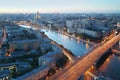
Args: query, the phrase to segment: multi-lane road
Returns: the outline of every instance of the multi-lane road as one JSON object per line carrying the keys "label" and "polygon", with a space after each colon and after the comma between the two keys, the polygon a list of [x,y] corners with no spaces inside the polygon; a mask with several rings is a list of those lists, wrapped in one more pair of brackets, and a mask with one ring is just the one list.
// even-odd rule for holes
{"label": "multi-lane road", "polygon": [[[74,64],[70,67],[67,69],[62,70],[59,74],[49,78],[49,80],[77,80],[79,77],[81,75],[92,65],[96,62],[97,59],[98,61],[98,57],[99,58],[111,47],[120,40],[120,34],[114,37],[108,41],[104,43],[104,44],[99,46],[93,50],[85,57],[81,60],[79,62],[79,60],[74,63],[76,64]],[[62,75],[59,75],[60,74]]]}
{"label": "multi-lane road", "polygon": [[112,52],[120,54],[120,51],[116,49],[112,49]]}

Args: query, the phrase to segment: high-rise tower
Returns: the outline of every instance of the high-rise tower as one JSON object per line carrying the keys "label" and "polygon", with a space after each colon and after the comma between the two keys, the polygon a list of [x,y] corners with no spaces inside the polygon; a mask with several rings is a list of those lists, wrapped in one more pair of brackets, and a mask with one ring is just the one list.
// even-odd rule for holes
{"label": "high-rise tower", "polygon": [[36,20],[41,19],[41,17],[38,11],[37,14],[36,13],[35,18],[38,19]]}

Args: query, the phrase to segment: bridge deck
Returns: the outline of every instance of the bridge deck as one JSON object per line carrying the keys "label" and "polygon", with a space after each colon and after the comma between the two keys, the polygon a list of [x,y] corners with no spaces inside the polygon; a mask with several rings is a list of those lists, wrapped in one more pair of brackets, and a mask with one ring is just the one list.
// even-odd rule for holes
{"label": "bridge deck", "polygon": [[85,57],[81,60],[79,61],[75,61],[77,62],[70,67],[68,67],[70,68],[66,70],[66,69],[62,71],[60,72],[62,73],[59,73],[63,75],[58,75],[60,74],[54,76],[49,79],[50,80],[77,80],[81,74],[82,75],[91,65],[93,65],[96,60],[100,57],[110,48],[120,40],[120,34],[114,37],[113,38],[102,45],[101,45],[96,48]]}
{"label": "bridge deck", "polygon": [[120,51],[115,49],[112,49],[112,52],[120,54]]}

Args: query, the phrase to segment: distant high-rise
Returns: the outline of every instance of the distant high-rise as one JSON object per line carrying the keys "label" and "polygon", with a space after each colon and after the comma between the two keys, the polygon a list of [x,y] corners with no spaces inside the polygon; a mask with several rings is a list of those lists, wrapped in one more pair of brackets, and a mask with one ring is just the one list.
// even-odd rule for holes
{"label": "distant high-rise", "polygon": [[41,19],[41,17],[38,11],[37,14],[36,13],[35,18],[38,19],[36,20]]}
{"label": "distant high-rise", "polygon": [[117,22],[117,27],[120,27],[120,22]]}
{"label": "distant high-rise", "polygon": [[6,39],[6,33],[7,35],[6,30],[6,28],[4,26],[3,31],[3,41],[7,40]]}

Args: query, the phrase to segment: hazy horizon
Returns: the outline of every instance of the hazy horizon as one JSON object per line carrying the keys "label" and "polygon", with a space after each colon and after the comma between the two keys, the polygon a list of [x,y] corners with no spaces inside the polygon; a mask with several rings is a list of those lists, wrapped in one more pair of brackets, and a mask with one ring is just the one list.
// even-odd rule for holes
{"label": "hazy horizon", "polygon": [[24,0],[1,0],[0,5],[0,13],[36,13],[37,11],[41,13],[58,13],[56,12],[61,13],[120,13],[120,4],[119,6],[120,0],[93,0],[90,1],[90,0],[63,0],[36,0],[32,1],[26,0],[22,1]]}

